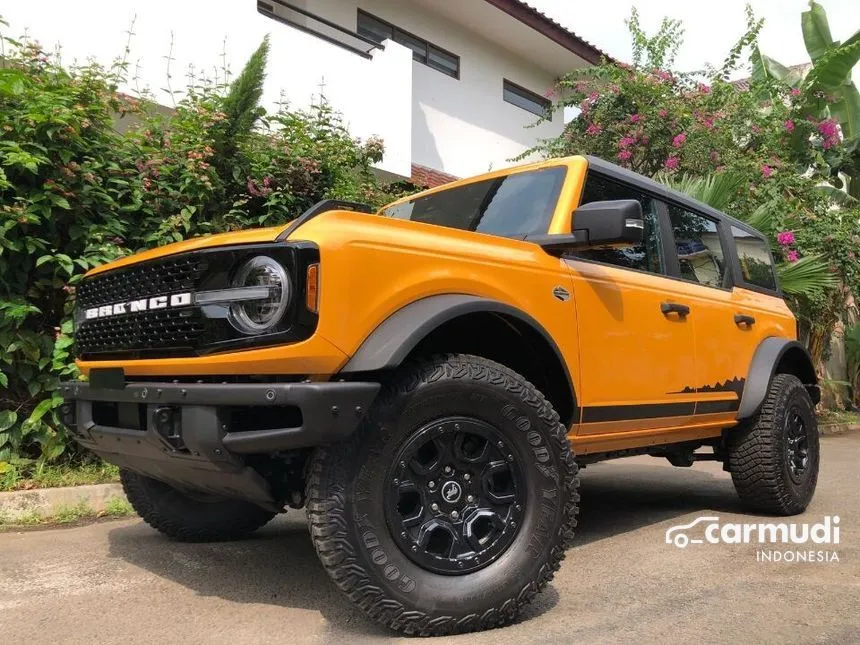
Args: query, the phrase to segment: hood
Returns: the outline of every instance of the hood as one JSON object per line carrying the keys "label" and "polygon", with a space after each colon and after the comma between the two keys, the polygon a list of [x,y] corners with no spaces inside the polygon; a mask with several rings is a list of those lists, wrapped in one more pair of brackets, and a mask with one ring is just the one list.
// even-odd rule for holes
{"label": "hood", "polygon": [[280,233],[286,229],[288,224],[278,226],[203,236],[162,246],[128,256],[92,269],[85,275],[89,276],[130,265],[167,256],[200,249],[223,246],[271,242],[275,241]]}

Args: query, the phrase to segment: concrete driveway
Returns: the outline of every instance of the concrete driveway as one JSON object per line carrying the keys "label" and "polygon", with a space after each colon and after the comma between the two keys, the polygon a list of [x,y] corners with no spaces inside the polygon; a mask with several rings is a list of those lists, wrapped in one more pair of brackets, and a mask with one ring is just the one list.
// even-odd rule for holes
{"label": "concrete driveway", "polygon": [[[823,438],[823,469],[815,501],[798,522],[820,522],[824,515],[840,515],[840,544],[822,548],[838,551],[839,563],[758,563],[757,545],[699,544],[680,549],[664,543],[667,528],[706,515],[718,515],[722,522],[755,522],[739,507],[729,478],[716,464],[706,463],[690,469],[674,469],[662,460],[644,457],[591,466],[583,473],[583,508],[577,541],[551,586],[531,606],[520,623],[504,629],[438,641],[489,644],[500,642],[565,643],[860,643],[860,433]],[[66,529],[0,535],[0,642],[12,644],[147,644],[360,643],[393,638],[390,632],[371,623],[341,597],[317,562],[301,513],[294,512],[264,528],[254,539],[232,544],[194,545],[170,543],[137,519]]]}

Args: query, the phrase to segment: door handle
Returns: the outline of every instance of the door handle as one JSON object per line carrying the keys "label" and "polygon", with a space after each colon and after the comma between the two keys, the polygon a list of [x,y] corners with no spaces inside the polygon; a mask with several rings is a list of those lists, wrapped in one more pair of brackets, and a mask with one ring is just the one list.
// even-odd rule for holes
{"label": "door handle", "polygon": [[690,312],[690,307],[686,305],[677,303],[667,302],[663,302],[660,306],[663,314],[668,316],[671,313],[675,313],[682,318],[686,317]]}
{"label": "door handle", "polygon": [[736,325],[740,326],[742,325],[751,326],[755,323],[755,319],[753,316],[744,314],[734,314],[734,321]]}

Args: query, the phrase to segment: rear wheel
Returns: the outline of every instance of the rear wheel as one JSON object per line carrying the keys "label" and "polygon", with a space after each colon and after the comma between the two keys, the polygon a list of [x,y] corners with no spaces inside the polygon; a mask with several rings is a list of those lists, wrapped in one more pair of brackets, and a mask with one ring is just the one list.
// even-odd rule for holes
{"label": "rear wheel", "polygon": [[503,366],[475,356],[449,354],[403,367],[383,392],[359,430],[348,441],[319,451],[312,462],[309,483],[308,512],[315,547],[327,571],[342,590],[374,619],[407,634],[435,635],[484,629],[510,622],[553,576],[573,535],[577,506],[577,470],[564,430],[550,404],[529,382]]}
{"label": "rear wheel", "polygon": [[742,500],[754,510],[783,515],[793,515],[803,512],[811,500],[817,484],[820,454],[819,449],[819,436],[813,403],[808,393],[798,378],[789,374],[778,374],[773,378],[759,413],[730,435],[729,448],[729,467],[735,487]]}
{"label": "rear wheel", "polygon": [[195,542],[228,541],[245,537],[271,520],[276,514],[248,502],[210,495],[203,493],[198,494],[178,490],[163,482],[126,470],[120,470],[120,476],[125,494],[134,509],[147,523],[160,532],[178,541]]}

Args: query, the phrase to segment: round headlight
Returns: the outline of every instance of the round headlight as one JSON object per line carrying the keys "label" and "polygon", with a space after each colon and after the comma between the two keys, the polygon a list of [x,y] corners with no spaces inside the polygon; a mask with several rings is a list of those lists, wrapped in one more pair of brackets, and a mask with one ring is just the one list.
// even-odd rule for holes
{"label": "round headlight", "polygon": [[272,330],[280,321],[291,299],[291,285],[286,271],[283,266],[268,256],[258,256],[249,260],[239,268],[233,281],[233,286],[239,288],[268,287],[268,295],[234,303],[230,310],[231,321],[238,330],[248,334],[259,334]]}

